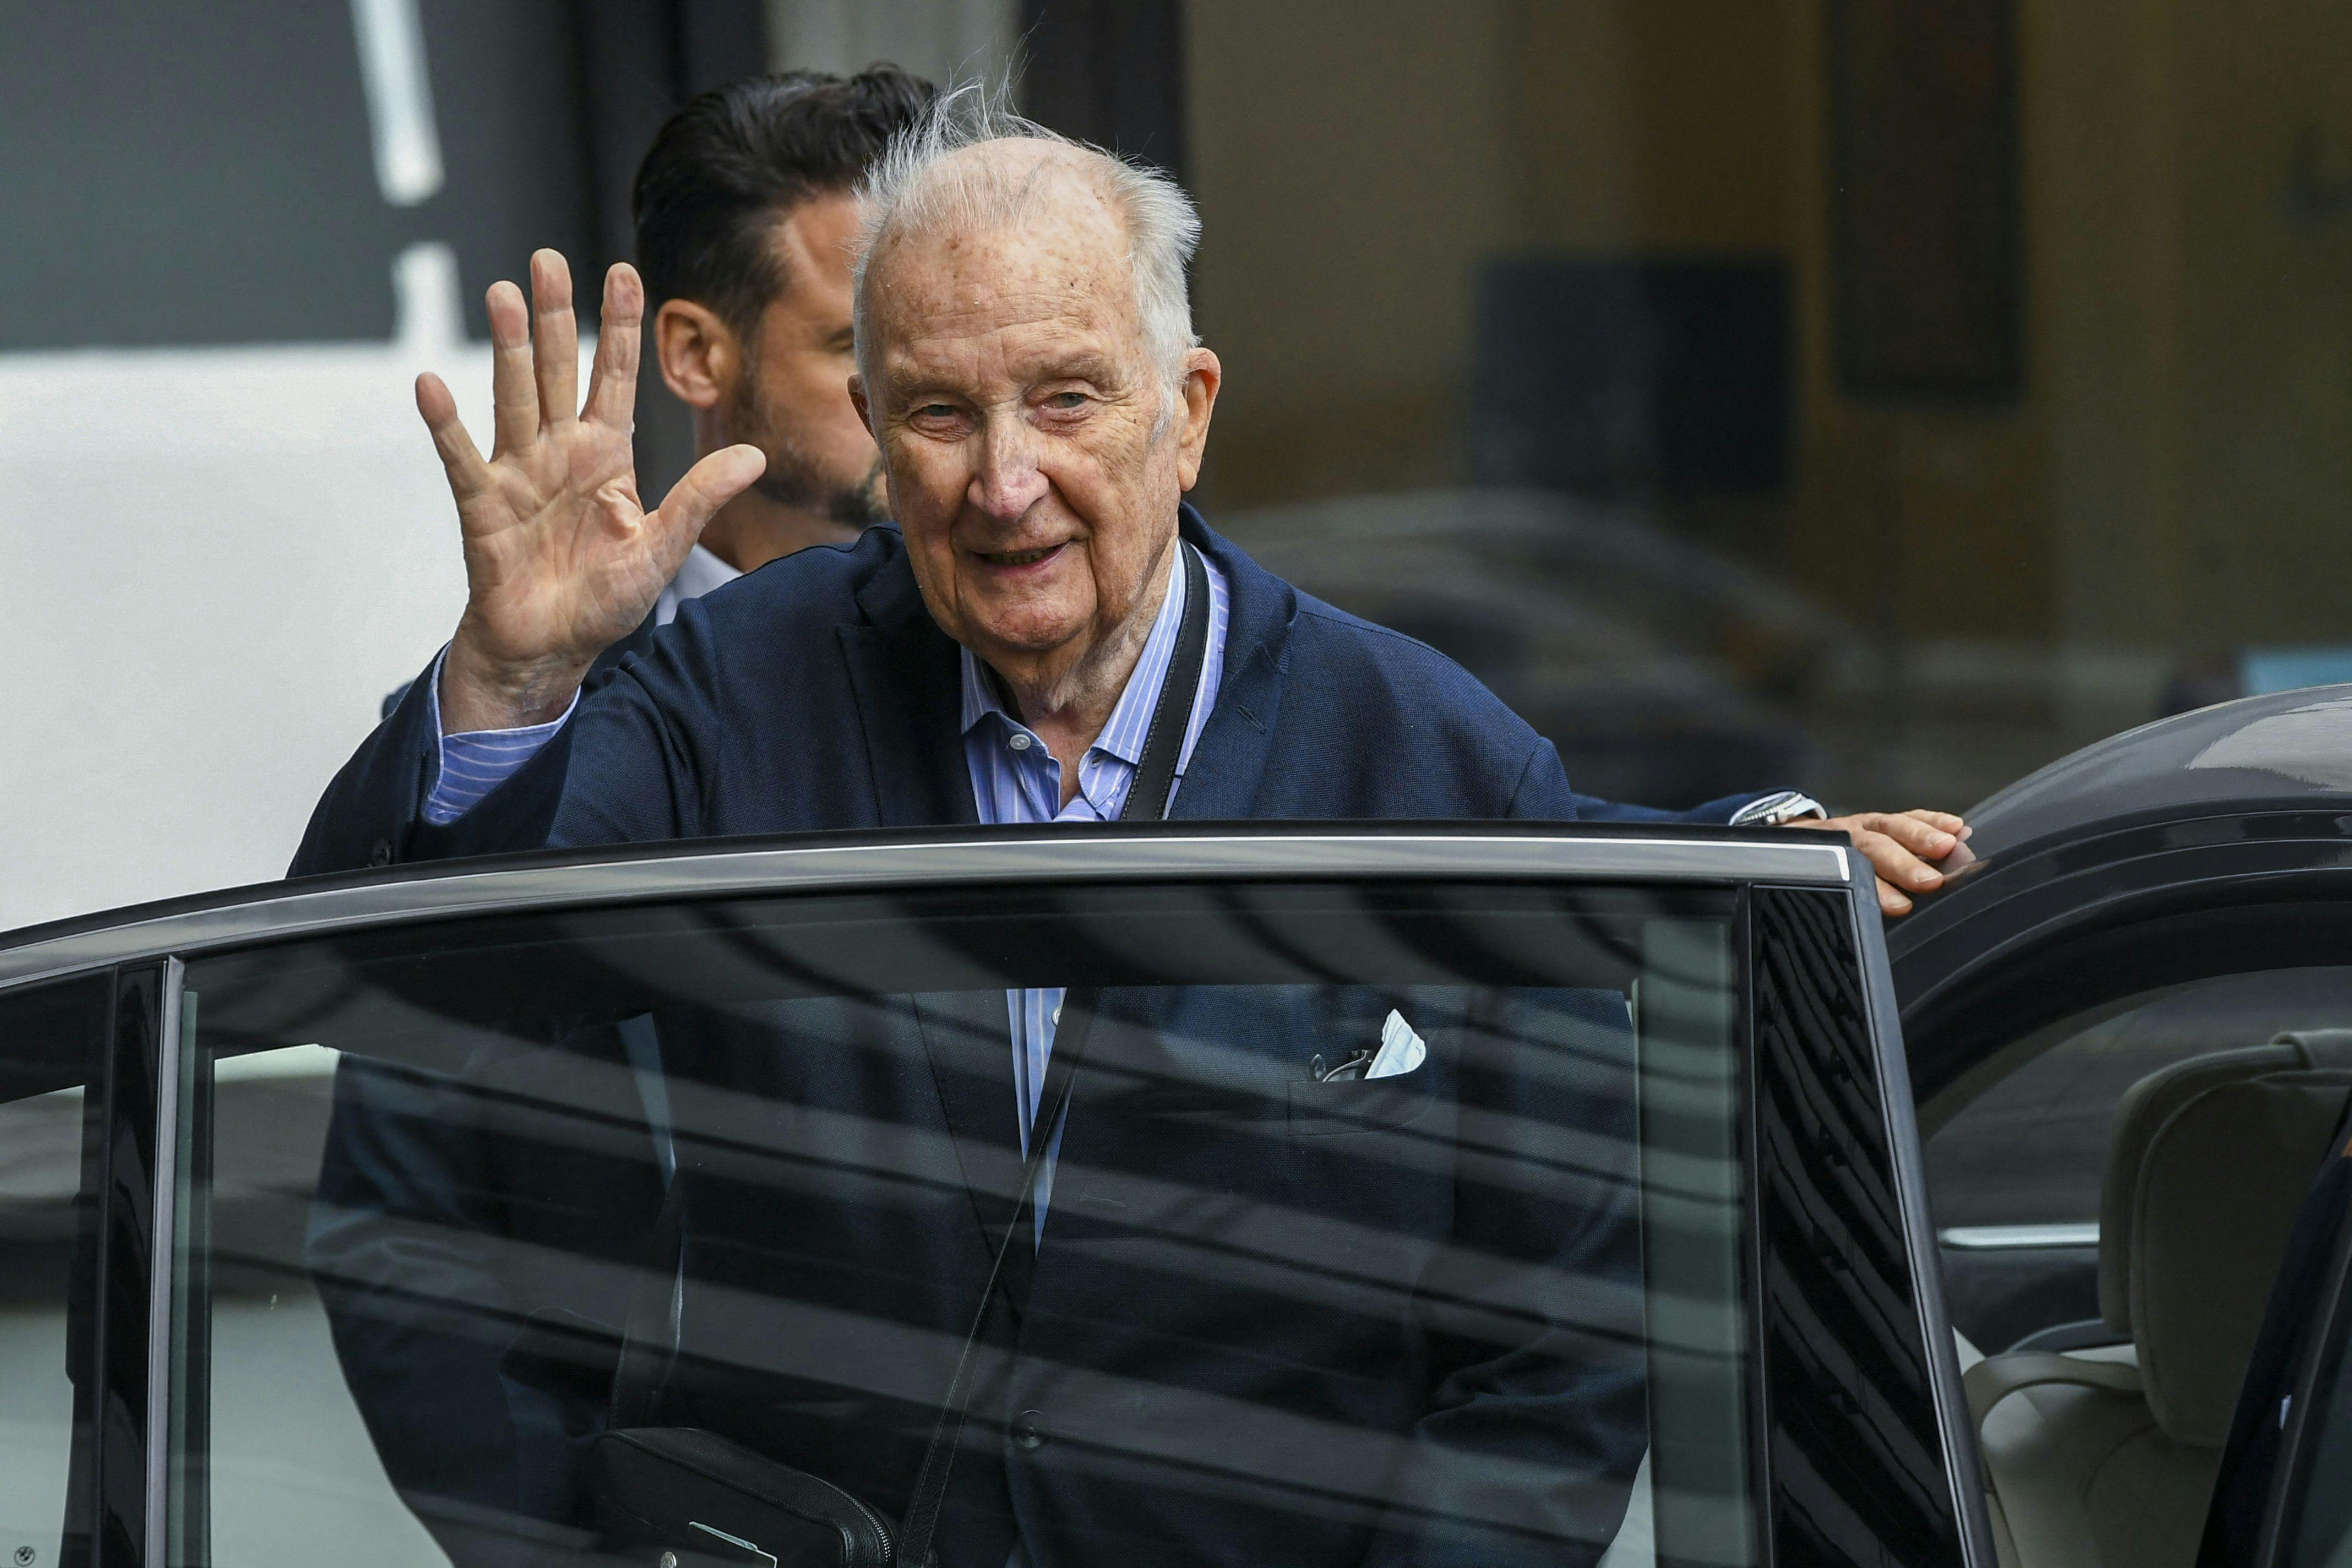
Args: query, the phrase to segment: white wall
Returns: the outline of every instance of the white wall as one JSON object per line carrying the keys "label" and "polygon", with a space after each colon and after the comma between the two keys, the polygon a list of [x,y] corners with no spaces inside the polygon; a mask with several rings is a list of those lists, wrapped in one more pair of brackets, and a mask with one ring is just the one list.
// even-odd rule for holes
{"label": "white wall", "polygon": [[[415,674],[453,627],[464,597],[454,512],[410,393],[416,372],[434,368],[450,383],[478,443],[488,449],[488,351],[459,337],[454,258],[426,244],[396,263],[404,321],[395,343],[0,355],[0,930],[140,901],[280,877],[323,786],[373,725],[383,693]],[[940,79],[998,78],[1014,51],[1012,0],[769,0],[776,64],[852,71],[880,57]],[[436,112],[413,0],[352,0],[384,201],[412,206],[441,184]]]}
{"label": "white wall", "polygon": [[418,370],[438,371],[487,451],[489,354],[455,333],[454,267],[426,250],[404,258],[403,341],[340,346],[0,355],[0,930],[121,904],[281,877],[323,785],[373,724],[382,695],[415,673],[452,629],[465,595],[453,507],[410,392]]}

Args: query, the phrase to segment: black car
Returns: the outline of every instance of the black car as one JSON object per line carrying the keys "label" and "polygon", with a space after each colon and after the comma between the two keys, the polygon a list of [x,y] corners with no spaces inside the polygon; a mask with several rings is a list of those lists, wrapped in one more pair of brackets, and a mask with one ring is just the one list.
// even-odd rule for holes
{"label": "black car", "polygon": [[[1958,1333],[2003,1562],[2030,1568],[2194,1563],[2245,1374],[2299,1207],[2336,1142],[2352,1076],[2352,688],[2329,686],[2248,699],[2165,720],[2084,750],[1976,807],[1969,864],[1887,936],[1952,1321]],[[2268,1373],[2284,1391],[2272,1417],[2300,1436],[2299,1457],[2280,1472],[2231,1461],[2232,1485],[2261,1489],[2262,1563],[2346,1562],[2352,1465],[2341,1430],[2325,1434],[2312,1391],[2337,1374],[2315,1346],[2340,1342],[2343,1262],[2301,1268],[2304,1300],[2275,1310],[2299,1331]],[[2257,1561],[2243,1524],[2231,1563]]]}
{"label": "black car", "polygon": [[[1264,826],[710,843],[438,866],[250,889],[15,933],[0,952],[0,1560],[107,1564],[887,1562],[943,1407],[965,1410],[936,1550],[941,1564],[987,1561],[992,1499],[1034,1563],[1223,1562],[1992,1564],[1953,1334],[1945,1319],[1895,1010],[1867,867],[1841,842],[1770,829]],[[1008,1018],[1033,1005],[1063,1031],[1045,1072],[1067,1086],[1049,1204],[1017,1142]],[[656,1495],[614,1458],[657,1452],[730,1455],[745,1485]],[[798,1533],[817,1488],[856,1505],[837,1541]],[[810,1087],[855,1052],[871,1053],[856,1103]]]}
{"label": "black car", "polygon": [[[1399,1354],[1293,1363],[1239,1398],[1166,1332],[1137,1333],[1120,1379],[1036,1405],[976,1400],[960,1446],[969,1465],[1131,1498],[1141,1518],[1271,1521],[1409,1561],[2189,1563],[2273,1279],[2352,1081],[2352,694],[2329,688],[2206,709],[2094,746],[1988,801],[1952,885],[1882,938],[1857,861],[1841,847],[1766,831],[1366,827],[941,834],[541,856],[256,889],[19,932],[0,949],[0,1242],[7,1255],[0,1547],[25,1563],[337,1559],[391,1563],[595,1557],[608,1543],[593,1507],[485,1509],[434,1463],[479,1433],[484,1410],[446,1359],[390,1398],[366,1328],[474,1343],[507,1394],[569,1383],[614,1413],[639,1298],[692,1283],[650,1226],[547,1226],[481,1207],[564,1209],[567,1174],[634,1161],[658,1190],[717,1164],[785,1215],[845,1180],[1006,1216],[1022,1164],[1000,1146],[993,1174],[890,1117],[829,1119],[777,1089],[578,1045],[811,1005],[962,1007],[983,1074],[1002,1065],[1004,993],[1237,996],[1280,1025],[1076,1066],[1070,1113],[1113,1133],[1068,1167],[1024,1289],[1045,1289],[1055,1248],[1150,1289],[1089,1310],[1118,1329],[1238,1292],[1274,1318],[1339,1313],[1391,1324]],[[919,1439],[953,1373],[954,1335],[908,1346],[890,1310],[813,1320],[814,1277],[845,1260],[808,1251],[736,1316],[776,1336],[673,1340],[714,1390],[783,1377],[853,1433],[885,1394]],[[2329,1563],[2340,1542],[2346,1265],[2340,1247],[2308,1267],[2283,1309],[2285,1455],[2257,1476],[2263,1562]],[[383,1222],[322,1197],[352,1104],[408,1090],[491,1151],[450,1220],[341,1245]],[[1517,1395],[1493,1369],[1615,1364],[1612,1414],[1568,1444],[1539,1422],[1474,1457],[1482,1486],[1419,1486],[1415,1426]],[[1519,1225],[1427,1247],[1368,1193],[1430,1175]],[[1330,1420],[1315,1402],[1340,1385],[1405,1387],[1421,1415],[1400,1428]],[[1426,1054],[1412,1071],[1374,1073],[1386,1010]],[[755,1536],[704,1534],[680,1559],[760,1561]],[[936,1053],[904,1065],[947,1100],[971,1089]],[[1228,1541],[1163,1538],[1169,1560],[1218,1560]],[[1573,1215],[1591,1248],[1552,1251]]]}

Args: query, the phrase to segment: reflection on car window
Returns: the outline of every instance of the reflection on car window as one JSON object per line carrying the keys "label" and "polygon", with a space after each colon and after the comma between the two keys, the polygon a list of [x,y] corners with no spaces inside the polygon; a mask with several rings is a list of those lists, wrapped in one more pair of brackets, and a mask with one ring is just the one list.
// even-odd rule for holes
{"label": "reflection on car window", "polygon": [[[1391,885],[835,897],[540,917],[276,950],[192,965],[180,1286],[172,1555],[184,1563],[308,1563],[328,1539],[344,1562],[461,1564],[662,1543],[709,1525],[778,1556],[779,1514],[713,1515],[713,1472],[756,1489],[818,1484],[898,1529],[998,1246],[1010,1237],[940,1516],[939,1562],[1321,1562],[1753,1563],[1745,1370],[1729,896]],[[1071,1088],[1039,1215],[1022,1210],[1021,1024],[1049,1024]]]}
{"label": "reflection on car window", "polygon": [[[0,997],[0,1561],[45,1565],[57,1563],[69,1536],[87,1551],[87,1521],[68,1518],[68,1472],[89,1461],[74,1428],[74,1383],[87,1379],[87,1331],[94,1206],[80,1196],[94,1186],[84,1171],[97,1142],[86,1122],[91,1107],[85,1095],[108,1019],[110,982],[101,978],[35,988]],[[79,1318],[85,1327],[79,1338],[69,1326]]]}

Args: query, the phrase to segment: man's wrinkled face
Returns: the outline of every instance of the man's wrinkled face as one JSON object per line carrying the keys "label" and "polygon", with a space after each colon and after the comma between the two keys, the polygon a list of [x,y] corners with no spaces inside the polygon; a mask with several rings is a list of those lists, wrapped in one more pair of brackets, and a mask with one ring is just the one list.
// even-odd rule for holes
{"label": "man's wrinkled face", "polygon": [[846,394],[853,369],[851,246],[859,222],[856,203],[846,194],[825,194],[802,201],[776,226],[772,238],[787,285],[763,311],[755,336],[746,344],[747,370],[723,410],[727,439],[757,445],[768,455],[768,466],[756,488],[780,504],[828,513],[848,536],[887,515],[876,445]]}
{"label": "man's wrinkled face", "polygon": [[929,609],[940,626],[1011,680],[1049,687],[1066,679],[1160,603],[1167,579],[1181,495],[1195,480],[1215,379],[1214,358],[1197,349],[1192,396],[1175,395],[1142,337],[1121,223],[1092,192],[1078,188],[1014,230],[885,237],[868,270],[877,385],[863,390],[888,478],[889,498]]}

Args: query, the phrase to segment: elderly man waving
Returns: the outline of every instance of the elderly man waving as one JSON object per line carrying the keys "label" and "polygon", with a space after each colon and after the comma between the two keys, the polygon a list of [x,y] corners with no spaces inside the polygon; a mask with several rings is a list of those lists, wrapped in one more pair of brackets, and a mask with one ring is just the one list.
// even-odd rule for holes
{"label": "elderly man waving", "polygon": [[[1336,612],[1260,571],[1181,500],[1199,474],[1222,370],[1192,333],[1182,271],[1199,228],[1188,199],[1165,178],[1021,125],[959,124],[953,103],[888,158],[872,185],[856,294],[859,405],[881,448],[897,528],[769,570],[689,616],[625,678],[582,701],[580,681],[599,653],[636,626],[709,519],[761,471],[756,447],[730,447],[699,462],[655,512],[640,508],[628,444],[643,293],[630,268],[612,269],[587,402],[575,412],[572,293],[561,256],[533,257],[533,310],[509,283],[490,290],[497,445],[486,462],[437,377],[421,377],[417,396],[457,496],[471,596],[445,656],[341,774],[321,802],[292,870],[300,874],[489,850],[749,833],[1117,816],[1135,756],[1114,710],[1165,668],[1142,656],[1172,608],[1180,536],[1201,552],[1215,614],[1170,812],[1182,817],[1647,819],[1667,815],[1574,795],[1555,750],[1459,668],[1424,647]],[[1915,811],[1805,824],[1850,831],[1878,868],[1885,908],[1900,914],[1964,829],[1954,816]],[[471,811],[436,788],[419,808],[415,781],[438,777],[454,742],[505,784]],[[1784,791],[1712,802],[1685,815],[1697,822],[1780,820],[1791,803]]]}
{"label": "elderly man waving", "polygon": [[[1199,226],[1184,195],[1163,178],[952,97],[885,157],[869,184],[856,287],[857,405],[881,448],[897,526],[780,561],[685,606],[645,651],[583,696],[589,664],[639,623],[708,519],[761,471],[753,447],[708,456],[655,512],[639,505],[627,446],[642,295],[627,267],[610,273],[593,378],[575,413],[575,325],[562,259],[533,258],[533,310],[509,284],[492,289],[497,447],[485,461],[430,375],[417,396],[457,497],[471,597],[448,648],[330,787],[294,867],[302,873],[490,850],[819,829],[1182,818],[1658,818],[1572,794],[1555,750],[1465,673],[1427,647],[1309,599],[1258,568],[1181,500],[1198,477],[1222,372],[1192,334],[1183,274]],[[1538,1350],[1554,1324],[1451,1370],[1370,1364],[1423,1331],[1333,1314],[1311,1364],[1259,1342],[1267,1325],[1239,1315],[1219,1327],[1218,1359],[1285,1400],[1340,1399],[1355,1420],[1411,1437],[1422,1470],[1399,1520],[1435,1518],[1522,1458],[1582,1479],[1511,1505],[1567,1511],[1587,1563],[1614,1527],[1644,1442],[1638,1352],[1588,1336],[1574,1357]],[[1076,1444],[1045,1449],[1014,1484],[1002,1457],[959,1470],[938,1552],[947,1568],[1088,1562],[1471,1562],[1407,1522],[1273,1517],[1233,1499],[1120,1479]],[[602,1417],[577,1397],[535,1429],[519,1415],[498,1489],[449,1456],[474,1453],[403,1391],[436,1380],[508,1376],[460,1347],[433,1352],[338,1304],[338,1346],[395,1479],[412,1495],[545,1497],[556,1522],[578,1521],[577,1439]],[[483,1170],[457,1126],[401,1126],[347,1073],[311,1253],[323,1276],[380,1280],[395,1299],[401,1223],[446,1224],[443,1198]],[[907,1508],[921,1446],[887,1409],[714,1373],[682,1399],[682,1425],[720,1425],[773,1461],[863,1480],[886,1511]],[[1483,1236],[1585,1249],[1576,1268],[1617,1279],[1639,1273],[1619,1172],[1586,1208],[1507,1226],[1443,1202],[1398,1223],[1429,1246],[1476,1250]],[[905,1089],[887,1065],[803,1036],[782,1042],[719,1019],[694,1048],[807,1078],[810,1108],[856,1119]],[[1083,1353],[1140,1390],[1164,1374],[1150,1346],[1203,1342],[1137,1288],[1130,1320],[1110,1326],[1038,1304],[1018,1353],[1056,1365]],[[823,1259],[807,1278],[946,1279],[969,1312],[964,1238],[826,1221],[825,1233],[874,1256]],[[1020,993],[970,1034],[1013,1082],[1024,1147],[1061,1013],[1051,994]],[[1964,829],[1956,817],[1921,813],[1838,822],[1871,852],[1894,911]],[[680,1159],[689,1254],[818,1221],[730,1200]],[[1242,1051],[1311,1037],[1297,997],[1274,996],[1171,1026]],[[1702,806],[1692,821],[1779,820],[1787,792]],[[501,1205],[524,1242],[536,1210],[583,1202],[577,1192]],[[1141,1404],[1069,1415],[1115,1432],[1145,1418]],[[468,788],[445,792],[441,773],[455,751],[468,757]],[[1236,1169],[1200,1178],[1205,1193],[1266,1175]],[[1624,998],[1608,995],[1598,1026],[1623,1034]],[[651,1228],[616,1197],[610,1231]],[[707,1285],[684,1268],[681,1300]]]}

